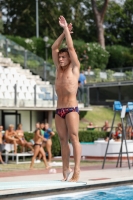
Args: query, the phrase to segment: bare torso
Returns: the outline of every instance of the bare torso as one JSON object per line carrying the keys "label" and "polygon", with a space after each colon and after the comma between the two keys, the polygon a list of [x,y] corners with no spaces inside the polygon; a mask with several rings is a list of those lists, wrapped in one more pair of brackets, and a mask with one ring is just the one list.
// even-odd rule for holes
{"label": "bare torso", "polygon": [[42,138],[39,137],[39,133],[40,135],[41,133],[39,129],[37,129],[34,134],[34,142],[37,144],[42,144]]}
{"label": "bare torso", "polygon": [[16,132],[17,136],[21,139],[24,139],[24,134],[23,130],[16,130]]}
{"label": "bare torso", "polygon": [[16,135],[15,131],[11,131],[7,130],[6,133],[6,139],[15,138],[15,133]]}
{"label": "bare torso", "polygon": [[57,103],[57,108],[61,108],[74,107],[78,105],[76,97],[78,86],[79,70],[76,68],[74,72],[71,66],[71,64],[70,63],[70,65],[67,69],[63,70],[62,70],[60,66],[59,69],[58,68],[56,74],[55,87],[58,98]]}

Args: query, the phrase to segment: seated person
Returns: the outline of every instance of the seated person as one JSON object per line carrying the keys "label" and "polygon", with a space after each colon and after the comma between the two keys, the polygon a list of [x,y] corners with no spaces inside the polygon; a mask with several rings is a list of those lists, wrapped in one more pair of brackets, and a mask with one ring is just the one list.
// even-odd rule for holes
{"label": "seated person", "polygon": [[107,121],[105,121],[105,123],[101,129],[102,131],[109,132],[110,127],[109,126],[109,122]]}
{"label": "seated person", "polygon": [[118,134],[116,141],[115,139],[116,142],[120,142],[121,140],[122,134]]}
{"label": "seated person", "polygon": [[[34,145],[30,142],[27,142],[24,136],[24,133],[22,129],[22,124],[19,124],[16,131],[16,136],[15,137],[19,139],[17,142],[17,144],[23,147],[27,147],[27,148],[31,149],[32,153],[34,151],[33,146]],[[21,151],[22,153],[22,150]]]}
{"label": "seated person", "polygon": [[14,144],[14,153],[17,153],[17,142],[21,139],[16,138],[16,132],[14,130],[14,125],[10,124],[8,128],[8,130],[6,130],[5,135],[5,142],[10,144]]}
{"label": "seated person", "polygon": [[95,127],[91,121],[87,127],[87,130],[94,130],[95,128]]}
{"label": "seated person", "polygon": [[109,137],[107,136],[103,139],[108,142],[109,141]]}
{"label": "seated person", "polygon": [[115,140],[117,140],[118,135],[121,134],[122,134],[122,124],[120,123],[118,123],[118,125],[115,129],[115,133],[112,134],[112,138]]}
{"label": "seated person", "polygon": [[3,160],[1,155],[2,151],[2,147],[3,141],[2,136],[3,138],[2,129],[3,131],[3,126],[0,126],[0,163],[5,164]]}

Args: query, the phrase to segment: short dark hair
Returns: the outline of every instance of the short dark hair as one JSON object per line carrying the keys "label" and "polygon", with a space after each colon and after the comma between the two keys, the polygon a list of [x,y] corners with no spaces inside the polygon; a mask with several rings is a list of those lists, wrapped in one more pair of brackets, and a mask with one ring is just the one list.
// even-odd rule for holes
{"label": "short dark hair", "polygon": [[69,56],[69,53],[68,48],[61,48],[58,53],[58,55],[64,52],[67,52]]}

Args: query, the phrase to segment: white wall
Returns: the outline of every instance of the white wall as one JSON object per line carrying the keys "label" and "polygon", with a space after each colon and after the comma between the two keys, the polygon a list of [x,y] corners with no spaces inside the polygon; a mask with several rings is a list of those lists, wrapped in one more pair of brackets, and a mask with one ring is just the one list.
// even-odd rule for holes
{"label": "white wall", "polygon": [[23,130],[26,131],[30,131],[30,111],[18,111],[19,114],[21,114],[21,122],[23,126]]}
{"label": "white wall", "polygon": [[[104,157],[105,155],[106,148],[107,146],[107,142],[105,141],[95,141],[94,144],[84,143],[83,145],[81,142],[81,147],[82,151],[81,156],[96,157]],[[117,153],[118,152],[119,154],[121,144],[121,142],[111,141],[110,140],[108,151],[108,153]],[[127,140],[127,144],[128,152],[133,152],[133,141],[131,140]],[[70,156],[73,156],[73,148],[71,144],[70,145]],[[114,154],[110,155],[108,154],[107,157],[117,157],[118,155],[118,154]],[[123,152],[126,152],[125,145],[125,140],[123,143]],[[129,156],[133,156],[133,153],[129,153]],[[128,155],[124,154],[123,153],[123,157],[125,157]]]}

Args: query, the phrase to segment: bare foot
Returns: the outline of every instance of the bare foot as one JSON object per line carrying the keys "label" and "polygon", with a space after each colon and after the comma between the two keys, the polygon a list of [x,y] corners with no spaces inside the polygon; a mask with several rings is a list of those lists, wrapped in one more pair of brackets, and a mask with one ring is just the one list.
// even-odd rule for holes
{"label": "bare foot", "polygon": [[67,181],[69,176],[72,172],[73,170],[71,168],[68,170],[64,171],[64,173],[63,173],[65,177],[65,178],[61,180],[63,181]]}
{"label": "bare foot", "polygon": [[51,166],[47,165],[49,166],[44,167],[47,169],[51,168]]}
{"label": "bare foot", "polygon": [[70,182],[77,182],[79,180],[80,170],[79,171],[75,171],[72,177],[69,181]]}

